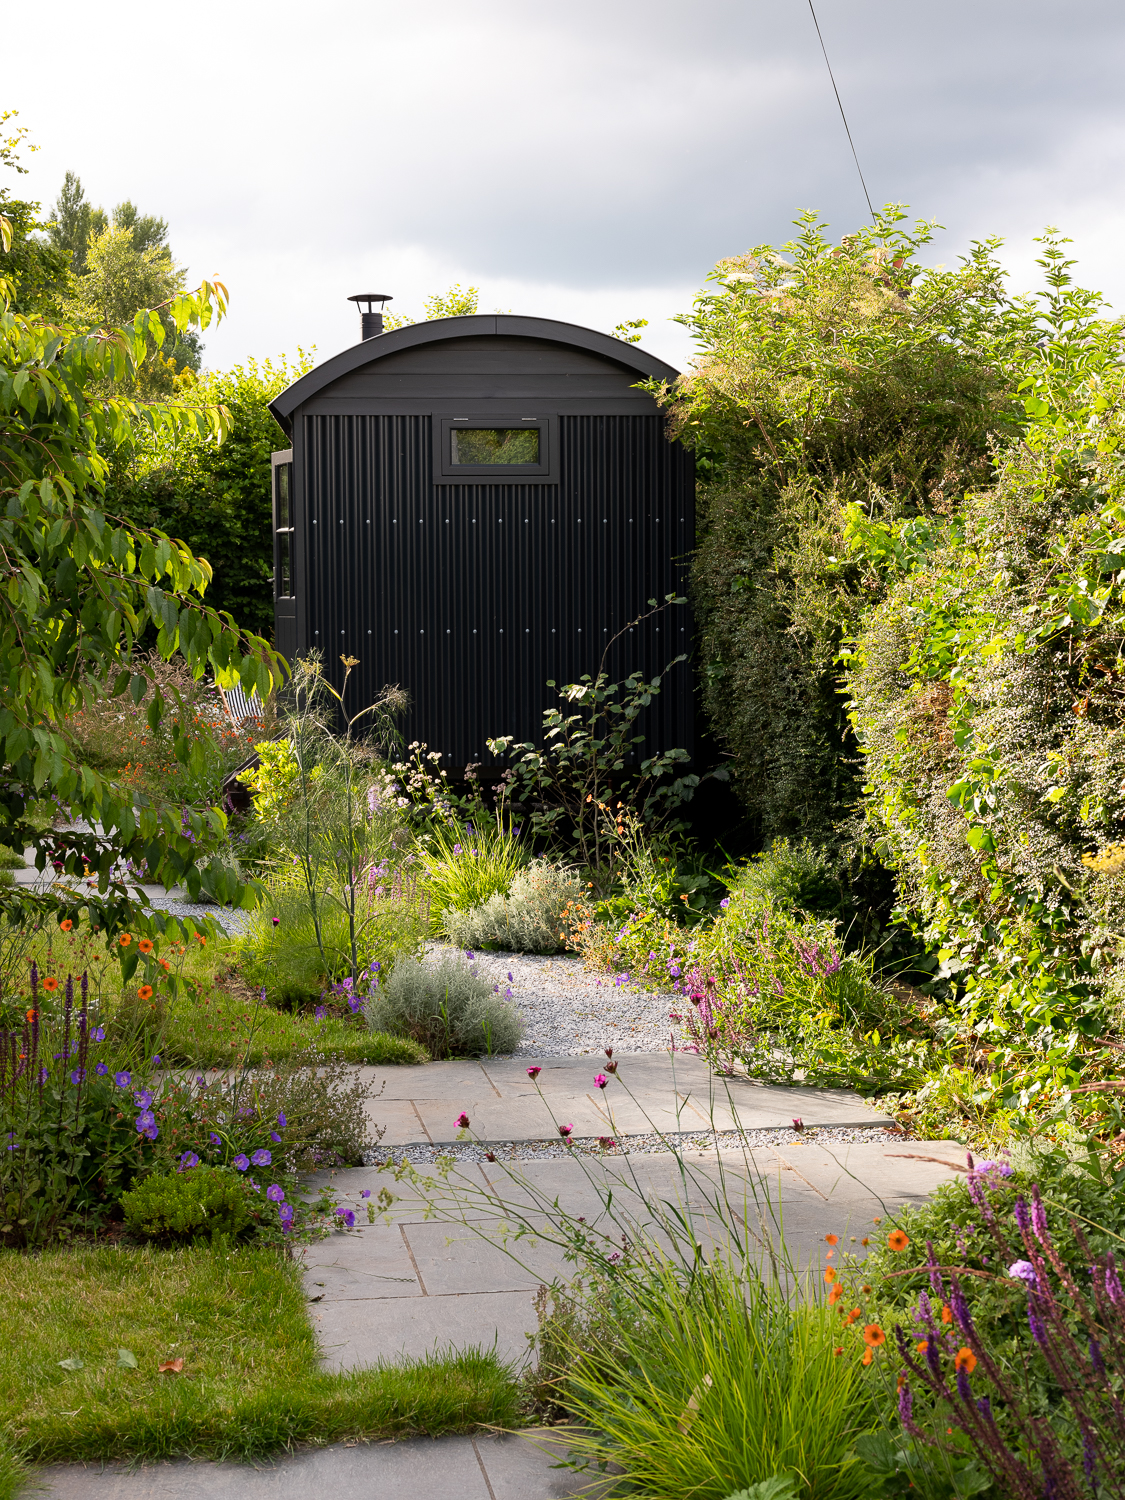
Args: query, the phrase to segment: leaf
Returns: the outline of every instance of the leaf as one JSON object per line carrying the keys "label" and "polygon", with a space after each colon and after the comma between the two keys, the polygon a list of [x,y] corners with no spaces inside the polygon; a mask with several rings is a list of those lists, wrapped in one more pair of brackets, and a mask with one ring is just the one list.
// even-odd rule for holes
{"label": "leaf", "polygon": [[60,1368],[70,1371],[78,1371],[84,1369],[84,1362],[81,1358],[74,1356],[58,1362]]}
{"label": "leaf", "polygon": [[134,1369],[138,1368],[138,1362],[136,1357],[130,1350],[123,1348],[118,1348],[117,1367],[120,1369]]}
{"label": "leaf", "polygon": [[162,1361],[158,1367],[158,1373],[164,1374],[173,1373],[177,1374],[182,1372],[184,1361],[182,1357],[171,1360]]}
{"label": "leaf", "polygon": [[791,1476],[774,1475],[767,1479],[756,1483],[727,1497],[727,1500],[794,1500],[796,1493],[796,1480]]}

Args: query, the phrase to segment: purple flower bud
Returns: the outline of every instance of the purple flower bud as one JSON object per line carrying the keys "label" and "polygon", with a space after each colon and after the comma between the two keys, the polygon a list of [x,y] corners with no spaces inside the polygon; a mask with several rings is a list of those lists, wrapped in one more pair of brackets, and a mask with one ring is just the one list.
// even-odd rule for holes
{"label": "purple flower bud", "polygon": [[1030,1231],[1030,1216],[1026,1201],[1022,1196],[1016,1199],[1014,1207],[1014,1214],[1018,1226],[1023,1234],[1027,1235]]}
{"label": "purple flower bud", "polygon": [[956,1383],[958,1394],[966,1404],[970,1404],[972,1400],[972,1395],[968,1372],[963,1366],[956,1371]]}
{"label": "purple flower bud", "polygon": [[936,1259],[931,1241],[927,1240],[927,1262],[930,1269],[930,1284],[935,1297],[944,1298],[944,1289],[942,1277],[938,1269]]}
{"label": "purple flower bud", "polygon": [[1031,1213],[1031,1223],[1036,1234],[1042,1243],[1046,1244],[1050,1243],[1046,1214],[1037,1185],[1032,1188],[1033,1201]]}
{"label": "purple flower bud", "polygon": [[1107,1256],[1107,1262],[1105,1276],[1105,1289],[1110,1302],[1116,1307],[1120,1307],[1125,1299],[1115,1265],[1115,1258],[1112,1251]]}
{"label": "purple flower bud", "polygon": [[1043,1323],[1035,1307],[1033,1297],[1029,1298],[1028,1311],[1028,1319],[1030,1330],[1037,1343],[1041,1346],[1046,1346],[1046,1335]]}
{"label": "purple flower bud", "polygon": [[904,1382],[899,1392],[898,1401],[898,1411],[903,1427],[909,1432],[912,1426],[912,1392],[909,1384]]}
{"label": "purple flower bud", "polygon": [[277,1123],[280,1129],[285,1129],[287,1123],[285,1114],[279,1114]]}
{"label": "purple flower bud", "polygon": [[1100,1346],[1097,1340],[1091,1339],[1089,1342],[1089,1352],[1092,1367],[1096,1374],[1101,1375],[1105,1375],[1105,1365],[1101,1353]]}

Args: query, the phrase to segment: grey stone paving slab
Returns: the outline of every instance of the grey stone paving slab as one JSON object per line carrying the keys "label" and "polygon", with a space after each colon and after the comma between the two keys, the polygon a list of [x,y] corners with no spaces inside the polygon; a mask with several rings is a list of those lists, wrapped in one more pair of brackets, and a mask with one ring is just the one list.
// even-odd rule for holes
{"label": "grey stone paving slab", "polygon": [[594,1076],[606,1066],[597,1056],[544,1058],[536,1086],[527,1076],[527,1059],[487,1059],[480,1063],[444,1062],[421,1067],[363,1068],[359,1074],[381,1090],[367,1109],[373,1121],[386,1126],[382,1147],[449,1143],[458,1140],[457,1120],[463,1111],[469,1116],[472,1134],[485,1141],[545,1140],[556,1136],[558,1123],[572,1123],[578,1136],[642,1134],[655,1129],[669,1132],[790,1127],[795,1116],[809,1126],[878,1126],[889,1121],[849,1091],[767,1085],[742,1078],[713,1077],[704,1061],[691,1053],[632,1053],[620,1059],[620,1070],[603,1093],[594,1086]]}
{"label": "grey stone paving slab", "polygon": [[320,1302],[309,1308],[321,1350],[324,1369],[343,1370],[365,1368],[380,1359],[395,1360],[443,1351],[459,1352],[471,1347],[495,1348],[500,1358],[521,1367],[528,1357],[527,1335],[538,1327],[532,1293],[526,1289],[515,1291],[481,1292],[419,1297],[380,1297]]}
{"label": "grey stone paving slab", "polygon": [[40,1472],[37,1486],[24,1491],[25,1500],[37,1495],[48,1500],[309,1500],[326,1494],[346,1492],[360,1500],[532,1500],[559,1500],[583,1492],[595,1500],[599,1491],[573,1472],[552,1467],[565,1455],[565,1441],[552,1432],[530,1432],[410,1439],[395,1443],[339,1444],[251,1464],[172,1461],[131,1468],[122,1463],[53,1466]]}

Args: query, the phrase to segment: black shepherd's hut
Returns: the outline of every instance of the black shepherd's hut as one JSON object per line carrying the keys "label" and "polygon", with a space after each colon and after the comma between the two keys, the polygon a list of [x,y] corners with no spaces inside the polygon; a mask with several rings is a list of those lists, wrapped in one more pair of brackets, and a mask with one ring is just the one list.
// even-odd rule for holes
{"label": "black shepherd's hut", "polygon": [[[274,455],[276,645],[289,659],[319,647],[332,680],[339,681],[342,653],[360,659],[348,691],[353,713],[391,682],[403,685],[412,700],[404,733],[440,752],[447,769],[488,761],[488,736],[539,739],[543,709],[560,701],[547,679],[560,685],[597,672],[606,645],[655,598],[683,592],[693,535],[694,471],[691,455],[666,437],[658,405],[637,383],[650,378],[673,380],[678,372],[639,348],[592,330],[543,318],[474,314],[383,331],[379,312],[363,316],[363,341],[321,364],[281,394],[270,408],[292,440],[292,449]],[[679,605],[626,632],[609,651],[605,667],[614,681],[637,669],[650,678],[690,644],[687,608]],[[693,750],[693,696],[689,666],[683,663],[670,675],[649,719],[645,754],[678,746]]]}

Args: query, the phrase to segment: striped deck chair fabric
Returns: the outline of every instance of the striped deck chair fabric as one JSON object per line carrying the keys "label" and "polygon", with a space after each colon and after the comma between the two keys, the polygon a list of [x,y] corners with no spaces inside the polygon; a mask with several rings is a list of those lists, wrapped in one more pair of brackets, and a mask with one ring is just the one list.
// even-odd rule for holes
{"label": "striped deck chair fabric", "polygon": [[257,693],[247,694],[239,683],[230,688],[218,688],[225,708],[233,724],[238,727],[253,719],[261,720],[263,716],[263,706]]}

